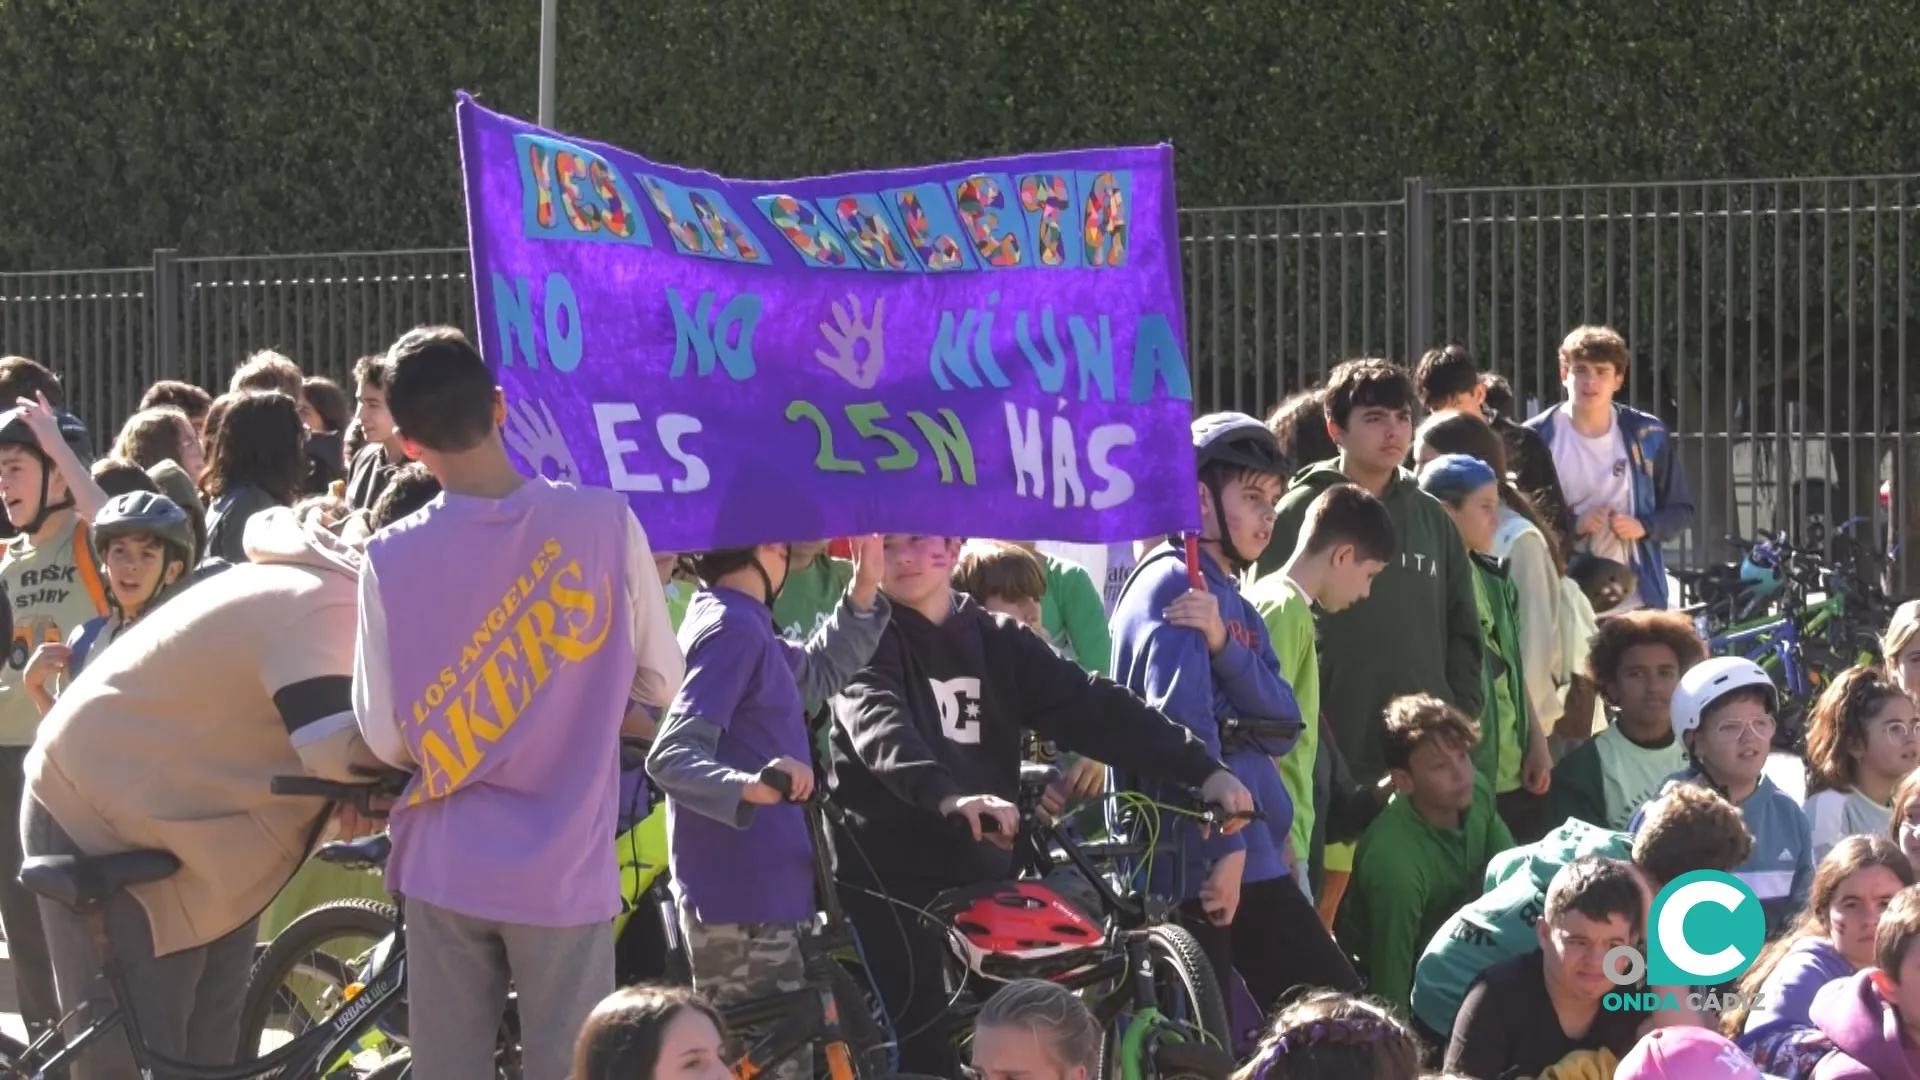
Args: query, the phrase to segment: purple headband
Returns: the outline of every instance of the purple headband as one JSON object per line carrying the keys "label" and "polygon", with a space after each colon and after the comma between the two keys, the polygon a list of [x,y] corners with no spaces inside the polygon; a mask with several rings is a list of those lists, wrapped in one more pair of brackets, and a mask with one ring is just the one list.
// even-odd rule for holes
{"label": "purple headband", "polygon": [[1287,1030],[1278,1036],[1256,1059],[1253,1080],[1265,1080],[1270,1070],[1287,1054],[1319,1044],[1352,1045],[1378,1043],[1398,1030],[1395,1026],[1377,1017],[1359,1016],[1335,1020],[1319,1021]]}

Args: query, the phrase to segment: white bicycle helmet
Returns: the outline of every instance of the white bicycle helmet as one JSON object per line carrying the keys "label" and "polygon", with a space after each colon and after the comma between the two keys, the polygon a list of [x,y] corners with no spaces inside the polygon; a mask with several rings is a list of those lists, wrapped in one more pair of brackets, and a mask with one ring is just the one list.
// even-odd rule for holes
{"label": "white bicycle helmet", "polygon": [[1767,694],[1769,712],[1777,706],[1777,691],[1771,677],[1753,661],[1739,657],[1713,657],[1696,664],[1683,675],[1671,701],[1671,718],[1675,735],[1682,738],[1699,727],[1703,713],[1724,696],[1739,690],[1751,688],[1763,690]]}

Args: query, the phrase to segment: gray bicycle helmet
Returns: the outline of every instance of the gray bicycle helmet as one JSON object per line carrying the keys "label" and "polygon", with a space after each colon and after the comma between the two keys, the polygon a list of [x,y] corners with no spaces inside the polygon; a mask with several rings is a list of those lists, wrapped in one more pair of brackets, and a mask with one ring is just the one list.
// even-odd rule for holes
{"label": "gray bicycle helmet", "polygon": [[1222,412],[1205,415],[1192,422],[1191,430],[1197,466],[1203,469],[1213,462],[1272,474],[1285,478],[1289,471],[1276,437],[1263,423],[1251,416],[1235,412]]}
{"label": "gray bicycle helmet", "polygon": [[[42,469],[38,512],[20,531],[29,535],[39,530],[51,514],[74,506],[70,491],[64,500],[50,505],[48,499],[52,462],[21,410],[16,408],[0,414],[0,445],[16,445],[31,451],[41,461]],[[70,413],[61,412],[54,414],[62,438],[84,466],[90,464],[91,454],[90,442],[84,424]]]}
{"label": "gray bicycle helmet", "polygon": [[96,555],[104,561],[109,543],[116,538],[138,534],[153,535],[168,549],[168,553],[190,567],[195,559],[195,539],[190,519],[185,510],[167,496],[145,491],[134,491],[113,497],[104,504],[91,525],[90,536]]}
{"label": "gray bicycle helmet", "polygon": [[1224,412],[1205,415],[1192,422],[1191,431],[1199,475],[1212,495],[1220,542],[1236,574],[1256,562],[1261,553],[1246,554],[1236,549],[1228,529],[1222,490],[1222,469],[1209,466],[1221,466],[1267,473],[1285,480],[1290,472],[1275,436],[1261,421],[1243,413]]}

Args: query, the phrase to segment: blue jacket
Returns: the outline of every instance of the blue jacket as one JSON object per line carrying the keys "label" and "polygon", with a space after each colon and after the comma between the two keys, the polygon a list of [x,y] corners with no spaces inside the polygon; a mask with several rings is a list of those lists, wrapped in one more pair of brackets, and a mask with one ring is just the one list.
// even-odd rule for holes
{"label": "blue jacket", "polygon": [[[1228,643],[1218,655],[1209,656],[1202,633],[1168,624],[1163,611],[1190,588],[1184,553],[1164,544],[1145,558],[1124,587],[1111,618],[1114,680],[1187,728],[1247,786],[1264,817],[1233,836],[1201,838],[1191,822],[1180,825],[1184,900],[1197,896],[1209,862],[1233,851],[1246,851],[1243,884],[1288,876],[1282,853],[1294,811],[1273,760],[1291,749],[1296,736],[1279,743],[1222,754],[1219,722],[1229,718],[1300,722],[1300,708],[1282,674],[1263,618],[1239,592],[1236,582],[1209,557],[1202,555],[1207,588],[1219,601],[1222,618],[1228,629]],[[1170,873],[1155,873],[1155,889],[1166,889],[1171,882]]]}
{"label": "blue jacket", "polygon": [[[1754,890],[1766,914],[1769,938],[1779,933],[1806,905],[1815,866],[1810,824],[1798,803],[1762,775],[1755,791],[1738,807],[1753,842],[1749,859],[1731,872]],[[1662,793],[1681,783],[1703,783],[1706,779],[1690,768],[1671,775]],[[1628,830],[1636,834],[1655,799],[1636,811]]]}
{"label": "blue jacket", "polygon": [[[1685,530],[1692,522],[1694,511],[1692,497],[1670,433],[1657,417],[1615,402],[1616,427],[1626,445],[1633,465],[1631,489],[1634,515],[1644,526],[1648,534],[1633,545],[1633,564],[1638,576],[1640,596],[1648,608],[1668,608],[1667,580],[1661,545]],[[1524,422],[1550,447],[1564,413],[1556,406]]]}

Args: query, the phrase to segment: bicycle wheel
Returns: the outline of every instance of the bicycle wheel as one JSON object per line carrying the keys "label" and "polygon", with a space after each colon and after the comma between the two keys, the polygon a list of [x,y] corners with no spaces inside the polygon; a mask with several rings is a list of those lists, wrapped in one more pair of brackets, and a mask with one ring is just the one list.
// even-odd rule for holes
{"label": "bicycle wheel", "polygon": [[[348,988],[369,974],[375,948],[398,929],[399,915],[392,905],[364,899],[346,899],[325,904],[297,918],[274,939],[258,959],[250,976],[241,1018],[239,1051],[242,1061],[262,1056],[321,1024],[345,1002]],[[375,1067],[394,1050],[393,1041],[378,1027],[363,1036],[352,1065],[355,1070]]]}
{"label": "bicycle wheel", "polygon": [[1147,944],[1160,1012],[1168,1019],[1191,1027],[1190,1039],[1223,1048],[1232,1044],[1230,1015],[1217,977],[1198,941],[1183,927],[1167,924],[1150,928],[1147,933]]}

